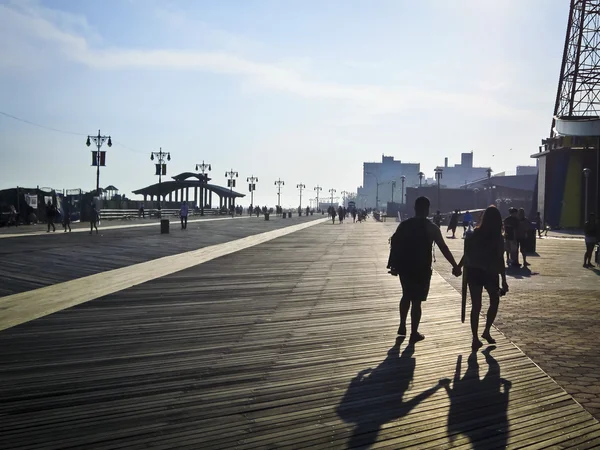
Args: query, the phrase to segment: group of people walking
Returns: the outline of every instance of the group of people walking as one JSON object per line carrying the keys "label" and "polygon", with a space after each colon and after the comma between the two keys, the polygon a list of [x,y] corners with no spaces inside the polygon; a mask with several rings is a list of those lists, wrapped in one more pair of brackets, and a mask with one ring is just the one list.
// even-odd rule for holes
{"label": "group of people walking", "polygon": [[398,335],[407,337],[407,319],[409,311],[411,312],[410,342],[417,342],[426,338],[418,330],[422,313],[422,302],[427,301],[432,273],[432,247],[434,242],[452,267],[453,276],[461,276],[463,271],[471,295],[472,305],[470,319],[472,335],[472,349],[477,350],[483,345],[478,333],[483,290],[487,290],[490,300],[485,327],[481,337],[491,344],[495,343],[490,331],[498,310],[500,297],[508,291],[504,261],[505,247],[503,233],[503,223],[500,211],[493,205],[486,209],[477,227],[465,236],[464,257],[457,263],[442,236],[439,226],[428,219],[430,204],[428,197],[419,197],[415,203],[415,216],[400,223],[392,238],[388,267],[391,274],[399,276],[403,294],[399,304],[400,322]]}

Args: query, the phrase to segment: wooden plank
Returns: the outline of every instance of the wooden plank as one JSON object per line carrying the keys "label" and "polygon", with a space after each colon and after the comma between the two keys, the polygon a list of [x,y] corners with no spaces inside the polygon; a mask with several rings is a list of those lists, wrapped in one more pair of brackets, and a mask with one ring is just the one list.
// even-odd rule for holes
{"label": "wooden plank", "polygon": [[[397,344],[399,281],[387,274],[387,235],[393,231],[393,224],[364,223],[340,225],[323,224],[219,258],[0,332],[0,443],[3,448],[59,448],[70,447],[106,449],[143,448],[346,448],[350,445],[391,448],[462,448],[498,446],[547,448],[590,445],[600,437],[600,425],[521,352],[496,331],[497,347],[487,357],[480,352],[471,358],[469,325],[460,323],[460,294],[435,274],[432,280],[431,295],[424,307],[422,330],[428,338],[411,348],[404,342]],[[437,383],[445,377],[452,380],[447,389]],[[504,396],[503,379],[512,383]],[[458,356],[463,361],[455,379]]]}

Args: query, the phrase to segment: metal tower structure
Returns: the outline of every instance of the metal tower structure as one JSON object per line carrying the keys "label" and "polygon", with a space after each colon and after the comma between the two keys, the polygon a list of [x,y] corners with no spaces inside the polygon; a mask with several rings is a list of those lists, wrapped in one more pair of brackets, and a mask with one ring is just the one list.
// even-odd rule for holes
{"label": "metal tower structure", "polygon": [[561,67],[550,136],[556,136],[555,124],[557,118],[590,118],[599,116],[600,106],[600,0],[571,0]]}

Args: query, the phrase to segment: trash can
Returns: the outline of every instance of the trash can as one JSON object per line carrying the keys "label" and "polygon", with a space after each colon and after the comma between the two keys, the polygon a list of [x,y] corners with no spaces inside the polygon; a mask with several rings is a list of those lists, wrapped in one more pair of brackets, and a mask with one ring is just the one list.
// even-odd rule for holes
{"label": "trash can", "polygon": [[264,219],[265,221],[269,221],[269,215],[270,215],[269,213],[265,213],[264,215]]}
{"label": "trash can", "polygon": [[313,211],[311,211],[310,213],[311,217],[313,215]]}
{"label": "trash can", "polygon": [[160,224],[161,234],[167,234],[169,233],[169,229],[170,223],[168,219],[161,219],[161,220]]}
{"label": "trash can", "polygon": [[287,216],[287,213],[285,212],[282,213],[282,217],[284,220]]}
{"label": "trash can", "polygon": [[289,218],[292,218],[292,212],[289,212],[288,215]]}

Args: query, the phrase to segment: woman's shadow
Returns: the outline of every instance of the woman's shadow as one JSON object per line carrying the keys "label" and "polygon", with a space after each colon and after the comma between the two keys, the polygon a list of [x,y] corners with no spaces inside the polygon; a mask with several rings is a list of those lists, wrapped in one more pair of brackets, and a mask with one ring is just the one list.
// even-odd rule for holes
{"label": "woman's shadow", "polygon": [[414,374],[416,362],[413,357],[414,347],[411,343],[400,353],[401,337],[388,352],[386,359],[374,369],[368,368],[358,373],[356,377],[352,379],[344,396],[337,409],[338,416],[346,422],[356,424],[348,444],[348,448],[361,447],[368,447],[376,442],[379,431],[384,424],[403,417],[410,413],[413,408],[436,392],[442,386],[443,381],[421,393],[406,402],[402,401],[405,392],[409,390]]}
{"label": "woman's shadow", "polygon": [[507,416],[507,412],[511,382],[500,377],[500,367],[497,361],[492,357],[491,352],[496,346],[491,346],[482,352],[488,366],[488,370],[484,378],[480,379],[476,352],[471,353],[468,359],[468,366],[464,377],[460,379],[462,354],[458,358],[452,387],[445,385],[451,402],[447,429],[451,445],[460,434],[467,437],[470,441],[473,449],[506,449],[509,433],[509,424]]}

